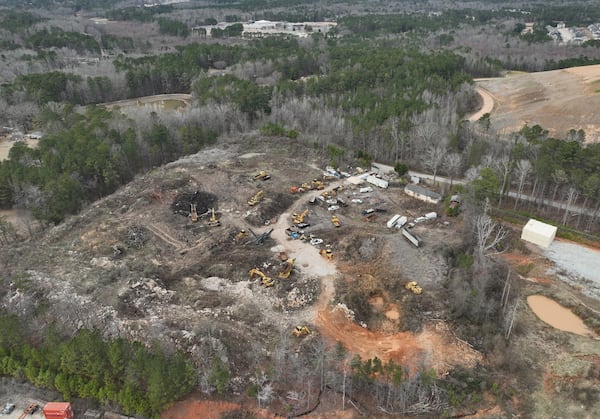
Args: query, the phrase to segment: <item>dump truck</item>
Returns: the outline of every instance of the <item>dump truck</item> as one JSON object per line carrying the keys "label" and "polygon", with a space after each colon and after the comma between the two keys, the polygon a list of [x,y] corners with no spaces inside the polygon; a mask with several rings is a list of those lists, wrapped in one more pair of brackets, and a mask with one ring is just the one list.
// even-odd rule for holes
{"label": "dump truck", "polygon": [[248,205],[253,206],[255,205],[262,200],[264,196],[264,192],[261,190],[257,192],[248,200]]}

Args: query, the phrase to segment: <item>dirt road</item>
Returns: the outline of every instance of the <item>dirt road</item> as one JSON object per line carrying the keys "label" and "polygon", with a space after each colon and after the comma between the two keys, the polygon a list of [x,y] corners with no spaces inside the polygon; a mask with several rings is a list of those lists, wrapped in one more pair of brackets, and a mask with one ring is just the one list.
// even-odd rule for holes
{"label": "dirt road", "polygon": [[468,119],[471,123],[479,120],[483,115],[487,113],[491,113],[494,107],[494,100],[491,94],[486,90],[480,87],[476,88],[477,93],[481,96],[483,100],[483,104],[480,110],[470,116]]}

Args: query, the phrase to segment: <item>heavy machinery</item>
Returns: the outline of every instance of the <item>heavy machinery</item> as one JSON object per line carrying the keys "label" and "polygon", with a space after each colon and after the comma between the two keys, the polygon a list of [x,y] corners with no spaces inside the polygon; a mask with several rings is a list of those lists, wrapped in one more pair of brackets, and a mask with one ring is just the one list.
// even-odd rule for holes
{"label": "heavy machinery", "polygon": [[256,180],[260,180],[265,181],[271,178],[271,177],[266,171],[262,170],[260,172],[254,176],[255,181]]}
{"label": "heavy machinery", "polygon": [[198,217],[196,204],[192,203],[190,205],[190,217],[191,221],[195,223],[196,222],[198,221]]}
{"label": "heavy machinery", "polygon": [[309,211],[308,208],[301,213],[300,214],[296,213],[293,213],[292,216],[292,220],[295,225],[299,224],[303,222],[305,217],[308,215]]}
{"label": "heavy machinery", "polygon": [[211,211],[211,215],[209,220],[208,223],[209,226],[217,227],[221,225],[220,221],[216,216],[214,208],[213,208],[209,211]]}
{"label": "heavy machinery", "polygon": [[239,242],[248,236],[248,232],[246,230],[242,229],[235,235],[234,240],[237,242]]}
{"label": "heavy machinery", "polygon": [[325,187],[324,183],[321,181],[317,179],[313,179],[311,182],[311,188],[317,190],[323,190]]}
{"label": "heavy machinery", "polygon": [[265,286],[266,287],[270,287],[274,285],[274,280],[270,277],[263,273],[260,269],[256,268],[254,268],[249,271],[250,279],[254,279],[255,275],[261,278],[261,284]]}
{"label": "heavy machinery", "polygon": [[255,239],[254,243],[259,245],[263,243],[267,238],[269,238],[274,229],[272,227],[271,229],[258,235],[252,230],[250,228],[250,231],[253,235]]}
{"label": "heavy machinery", "polygon": [[411,291],[415,294],[420,295],[422,292],[422,288],[418,285],[416,281],[409,281],[405,286],[405,288]]}
{"label": "heavy machinery", "polygon": [[329,260],[331,260],[333,257],[333,253],[331,248],[328,244],[325,249],[322,249],[319,251],[320,255],[325,257]]}
{"label": "heavy machinery", "polygon": [[264,192],[261,190],[257,192],[248,200],[248,205],[253,206],[255,205],[262,200],[264,196]]}
{"label": "heavy machinery", "polygon": [[334,215],[331,218],[331,220],[332,224],[336,227],[340,227],[341,225],[341,223],[339,219],[336,215]]}
{"label": "heavy machinery", "polygon": [[288,278],[290,275],[293,269],[295,263],[295,259],[293,258],[288,258],[284,263],[284,267],[282,271],[278,273],[278,277],[284,279]]}
{"label": "heavy machinery", "polygon": [[302,325],[297,325],[292,332],[295,337],[302,337],[310,334],[311,333],[310,329],[306,326]]}

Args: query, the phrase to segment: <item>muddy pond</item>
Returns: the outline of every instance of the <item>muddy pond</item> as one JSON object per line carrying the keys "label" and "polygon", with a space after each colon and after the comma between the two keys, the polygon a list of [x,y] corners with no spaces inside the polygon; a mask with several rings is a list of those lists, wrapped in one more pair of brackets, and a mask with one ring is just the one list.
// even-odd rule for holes
{"label": "muddy pond", "polygon": [[560,330],[588,337],[593,337],[594,333],[583,323],[582,319],[577,316],[570,310],[557,303],[556,301],[542,295],[531,295],[527,297],[528,305],[537,316],[541,320],[553,327]]}

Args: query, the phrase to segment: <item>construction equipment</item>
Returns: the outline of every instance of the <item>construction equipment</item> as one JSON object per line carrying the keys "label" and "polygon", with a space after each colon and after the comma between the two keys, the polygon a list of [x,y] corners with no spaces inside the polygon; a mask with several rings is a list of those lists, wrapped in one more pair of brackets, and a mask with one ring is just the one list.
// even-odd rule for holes
{"label": "construction equipment", "polygon": [[24,418],[28,415],[32,415],[37,412],[40,408],[40,407],[38,404],[34,403],[28,406],[19,417],[19,419],[23,419]]}
{"label": "construction equipment", "polygon": [[284,263],[284,268],[278,275],[279,278],[285,279],[289,277],[293,269],[295,262],[295,258],[288,258]]}
{"label": "construction equipment", "polygon": [[242,229],[235,235],[234,240],[237,242],[239,242],[248,236],[248,232],[246,230]]}
{"label": "construction equipment", "polygon": [[192,222],[196,222],[198,221],[198,217],[196,204],[192,203],[190,205],[190,218]]}
{"label": "construction equipment", "polygon": [[264,192],[261,190],[257,192],[248,200],[248,205],[253,206],[255,205],[262,200],[264,196]]}
{"label": "construction equipment", "polygon": [[311,182],[311,189],[319,190],[323,190],[325,187],[324,183],[323,182],[318,180],[319,179],[313,179]]}
{"label": "construction equipment", "polygon": [[263,273],[260,269],[256,268],[254,268],[249,271],[250,279],[254,279],[255,275],[261,278],[261,284],[265,286],[265,287],[269,287],[273,286],[275,281],[270,277]]}
{"label": "construction equipment", "polygon": [[211,216],[208,222],[208,225],[211,226],[217,227],[221,225],[220,221],[216,216],[214,208],[212,208],[211,211]]}
{"label": "construction equipment", "polygon": [[297,325],[293,331],[294,332],[292,332],[295,337],[302,337],[310,334],[311,333],[310,329],[306,326],[302,325]]}
{"label": "construction equipment", "polygon": [[422,292],[422,287],[419,286],[416,281],[409,281],[405,286],[405,288],[411,291],[415,294],[420,295]]}
{"label": "construction equipment", "polygon": [[301,213],[300,214],[296,213],[293,213],[292,216],[293,223],[297,225],[303,222],[305,217],[308,215],[309,211],[308,208]]}
{"label": "construction equipment", "polygon": [[272,227],[271,229],[265,232],[258,235],[252,230],[250,228],[250,231],[255,238],[254,243],[259,245],[263,243],[267,238],[269,238],[274,229]]}
{"label": "construction equipment", "polygon": [[331,221],[336,228],[341,226],[341,223],[339,219],[336,215],[334,215],[331,217]]}
{"label": "construction equipment", "polygon": [[260,180],[265,181],[271,178],[271,177],[266,171],[262,170],[260,172],[254,176],[255,181],[256,180]]}
{"label": "construction equipment", "polygon": [[333,253],[331,248],[330,245],[327,245],[325,249],[322,249],[319,251],[320,255],[325,257],[329,260],[331,260],[333,257]]}

